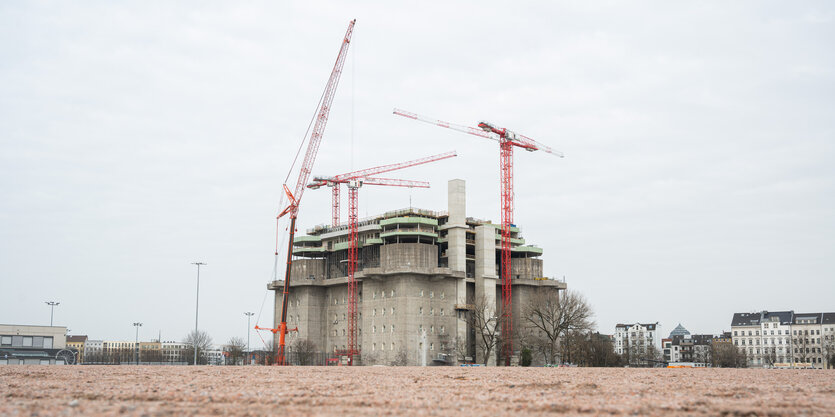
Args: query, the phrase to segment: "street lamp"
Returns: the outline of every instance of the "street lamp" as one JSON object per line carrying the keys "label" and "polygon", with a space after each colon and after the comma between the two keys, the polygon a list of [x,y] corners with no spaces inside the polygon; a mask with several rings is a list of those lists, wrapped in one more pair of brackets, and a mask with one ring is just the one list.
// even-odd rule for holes
{"label": "street lamp", "polygon": [[135,341],[136,353],[135,359],[136,357],[136,363],[138,366],[139,360],[139,354],[140,354],[138,342],[138,332],[139,328],[144,324],[140,322],[134,322],[133,325],[136,329],[136,337]]}
{"label": "street lamp", "polygon": [[194,365],[197,365],[197,341],[198,323],[199,301],[199,289],[200,267],[207,264],[203,262],[193,262],[192,264],[197,266],[197,285],[196,300],[195,323],[195,331],[193,336],[194,354],[193,358],[194,362]]}
{"label": "street lamp", "polygon": [[53,317],[54,307],[60,304],[60,302],[50,301],[46,301],[45,303],[51,307],[50,320],[50,327],[54,326],[53,325]]}
{"label": "street lamp", "polygon": [[245,312],[244,314],[248,317],[247,332],[247,359],[245,360],[250,360],[248,356],[249,356],[250,348],[250,332],[251,326],[250,328],[251,322],[250,324],[251,317],[255,314],[252,312]]}

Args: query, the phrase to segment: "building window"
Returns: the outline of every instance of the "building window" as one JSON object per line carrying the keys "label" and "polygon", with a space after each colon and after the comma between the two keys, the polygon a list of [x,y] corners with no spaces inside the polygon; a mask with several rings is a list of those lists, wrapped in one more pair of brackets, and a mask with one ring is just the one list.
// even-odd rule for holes
{"label": "building window", "polygon": [[432,298],[434,298],[434,291],[430,291],[429,293],[429,297]]}
{"label": "building window", "polygon": [[419,315],[423,315],[423,307],[421,307],[423,306],[419,307]]}
{"label": "building window", "polygon": [[373,326],[372,329],[372,333],[376,333],[376,326]]}
{"label": "building window", "polygon": [[444,310],[442,307],[440,310],[440,315],[443,316],[444,316]]}
{"label": "building window", "polygon": [[432,341],[430,344],[430,350],[434,350],[434,344]]}
{"label": "building window", "polygon": [[23,338],[23,342],[22,346],[25,347],[32,347],[33,345],[33,337],[29,336],[24,336]]}
{"label": "building window", "polygon": [[372,311],[372,315],[373,317],[376,316],[376,309],[373,309]]}
{"label": "building window", "polygon": [[391,307],[390,314],[393,315],[395,314],[395,308],[393,307]]}
{"label": "building window", "polygon": [[440,298],[443,299],[445,298],[445,293],[442,291],[440,295]]}
{"label": "building window", "polygon": [[395,326],[393,323],[390,327],[391,334],[392,333],[394,333],[395,327]]}
{"label": "building window", "polygon": [[424,290],[421,289],[420,292],[420,297],[423,297],[424,295]]}
{"label": "building window", "polygon": [[395,290],[392,289],[390,292],[390,297],[395,297]]}
{"label": "building window", "polygon": [[446,327],[442,326],[440,328],[440,333],[443,334],[445,333],[445,328]]}

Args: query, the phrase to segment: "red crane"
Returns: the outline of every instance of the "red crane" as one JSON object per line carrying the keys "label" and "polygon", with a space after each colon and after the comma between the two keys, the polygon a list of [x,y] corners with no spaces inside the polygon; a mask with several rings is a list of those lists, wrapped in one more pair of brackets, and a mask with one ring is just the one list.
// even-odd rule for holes
{"label": "red crane", "polygon": [[[454,151],[414,160],[355,171],[330,177],[315,177],[313,182],[307,186],[313,189],[317,189],[323,186],[333,187],[334,191],[338,189],[342,183],[347,184],[349,195],[349,219],[348,223],[350,232],[349,237],[351,244],[349,248],[348,277],[349,289],[348,340],[346,352],[349,365],[353,365],[353,358],[360,353],[357,344],[358,292],[355,276],[358,257],[358,190],[364,185],[372,185],[425,188],[429,188],[429,182],[371,177],[368,176],[402,169],[458,156]],[[333,203],[335,211],[338,215],[338,191],[332,194],[335,198]],[[334,226],[339,224],[334,222]]]}
{"label": "red crane", "polygon": [[512,353],[512,337],[513,325],[511,288],[511,228],[513,224],[514,195],[513,190],[513,147],[519,147],[531,152],[539,150],[562,158],[563,154],[530,138],[484,121],[479,122],[478,128],[460,125],[421,116],[404,110],[394,109],[393,113],[397,115],[497,141],[500,146],[501,198],[501,272],[502,294],[502,333],[505,344],[502,351],[505,361],[505,365],[509,365]]}
{"label": "red crane", "polygon": [[359,170],[331,177],[315,177],[314,182],[309,185],[309,188],[317,188],[323,186],[327,186],[332,188],[332,226],[335,227],[339,225],[340,221],[340,192],[341,184],[347,183],[347,180],[364,178],[365,184],[372,185],[390,185],[368,182],[372,181],[385,180],[380,178],[369,178],[371,176],[432,162],[457,156],[455,151],[445,153],[430,156],[409,161]]}
{"label": "red crane", "polygon": [[[291,192],[286,183],[283,187],[289,202],[288,206],[277,216],[277,220],[284,216],[289,214],[290,221],[286,269],[284,278],[282,308],[280,323],[277,329],[270,330],[279,334],[279,341],[276,357],[276,364],[285,366],[285,340],[287,332],[287,321],[288,299],[290,285],[292,265],[292,249],[294,244],[295,226],[298,215],[299,205],[314,164],[327,122],[332,103],[342,72],[356,19],[350,22],[342,43],[335,63],[318,106],[312,131],[311,130],[307,149],[300,169],[294,192]],[[278,238],[276,244],[275,256],[278,257]]]}

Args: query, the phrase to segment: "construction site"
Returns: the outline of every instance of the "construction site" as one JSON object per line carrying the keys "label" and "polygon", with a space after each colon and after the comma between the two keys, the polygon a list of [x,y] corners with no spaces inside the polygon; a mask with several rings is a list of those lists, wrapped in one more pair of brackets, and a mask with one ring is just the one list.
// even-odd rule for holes
{"label": "construction site", "polygon": [[[513,152],[515,148],[562,157],[560,153],[528,137],[483,120],[475,127],[437,120],[394,108],[394,115],[494,141],[499,143],[501,222],[495,223],[467,216],[465,182],[456,178],[448,182],[448,210],[436,211],[411,208],[393,211],[361,220],[358,216],[359,190],[365,185],[405,187],[429,187],[427,182],[377,177],[381,174],[456,157],[452,152],[330,176],[313,176],[315,160],[321,144],[356,20],[350,22],[317,110],[286,178],[298,175],[294,188],[284,183],[286,206],[277,217],[274,279],[267,286],[274,293],[274,322],[272,328],[254,327],[259,330],[269,330],[277,337],[275,363],[281,365],[294,364],[287,346],[300,342],[326,353],[328,365],[450,365],[479,362],[488,365],[515,366],[519,361],[521,335],[525,333],[521,310],[533,293],[557,297],[566,284],[543,276],[542,249],[526,243],[514,221]],[[331,188],[332,192],[332,218],[329,226],[315,227],[303,236],[297,236],[297,222],[305,189]],[[341,223],[341,185],[348,190],[348,220]],[[285,275],[279,276],[281,251],[286,259]],[[306,149],[299,168],[294,167],[306,142]],[[282,240],[282,229],[289,231]]]}
{"label": "construction site", "polygon": [[[501,296],[501,226],[496,224],[466,216],[465,181],[456,179],[448,181],[448,210],[435,211],[413,208],[392,211],[357,222],[357,266],[353,278],[357,283],[357,364],[448,365],[465,361],[486,362],[476,347],[476,330],[466,316],[477,305],[498,306],[497,314],[502,315]],[[288,302],[291,309],[287,325],[299,331],[290,333],[288,343],[298,339],[307,339],[347,364],[351,310],[349,276],[351,225],[314,227],[304,236],[295,237],[293,253],[300,258],[294,260]],[[551,291],[556,298],[566,283],[543,277],[542,249],[527,243],[515,224],[511,229],[511,277],[513,314],[518,317],[532,292]],[[282,279],[269,285],[275,292],[276,321],[280,320],[284,283]],[[516,363],[518,354],[513,353],[511,364]],[[487,364],[497,364],[494,356]]]}

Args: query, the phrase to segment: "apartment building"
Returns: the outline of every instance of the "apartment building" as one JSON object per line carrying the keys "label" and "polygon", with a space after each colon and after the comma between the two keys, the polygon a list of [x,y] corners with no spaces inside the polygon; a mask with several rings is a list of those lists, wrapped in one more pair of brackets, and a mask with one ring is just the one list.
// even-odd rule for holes
{"label": "apartment building", "polygon": [[658,322],[653,323],[645,323],[617,324],[615,329],[614,338],[614,348],[616,353],[625,357],[630,365],[652,365],[658,361],[662,361],[661,349],[660,326]]}
{"label": "apartment building", "polygon": [[780,367],[829,369],[833,367],[833,356],[835,356],[835,313],[796,313],[792,311],[763,311],[750,313],[735,313],[732,319],[731,328],[733,345],[746,353],[749,367]]}

